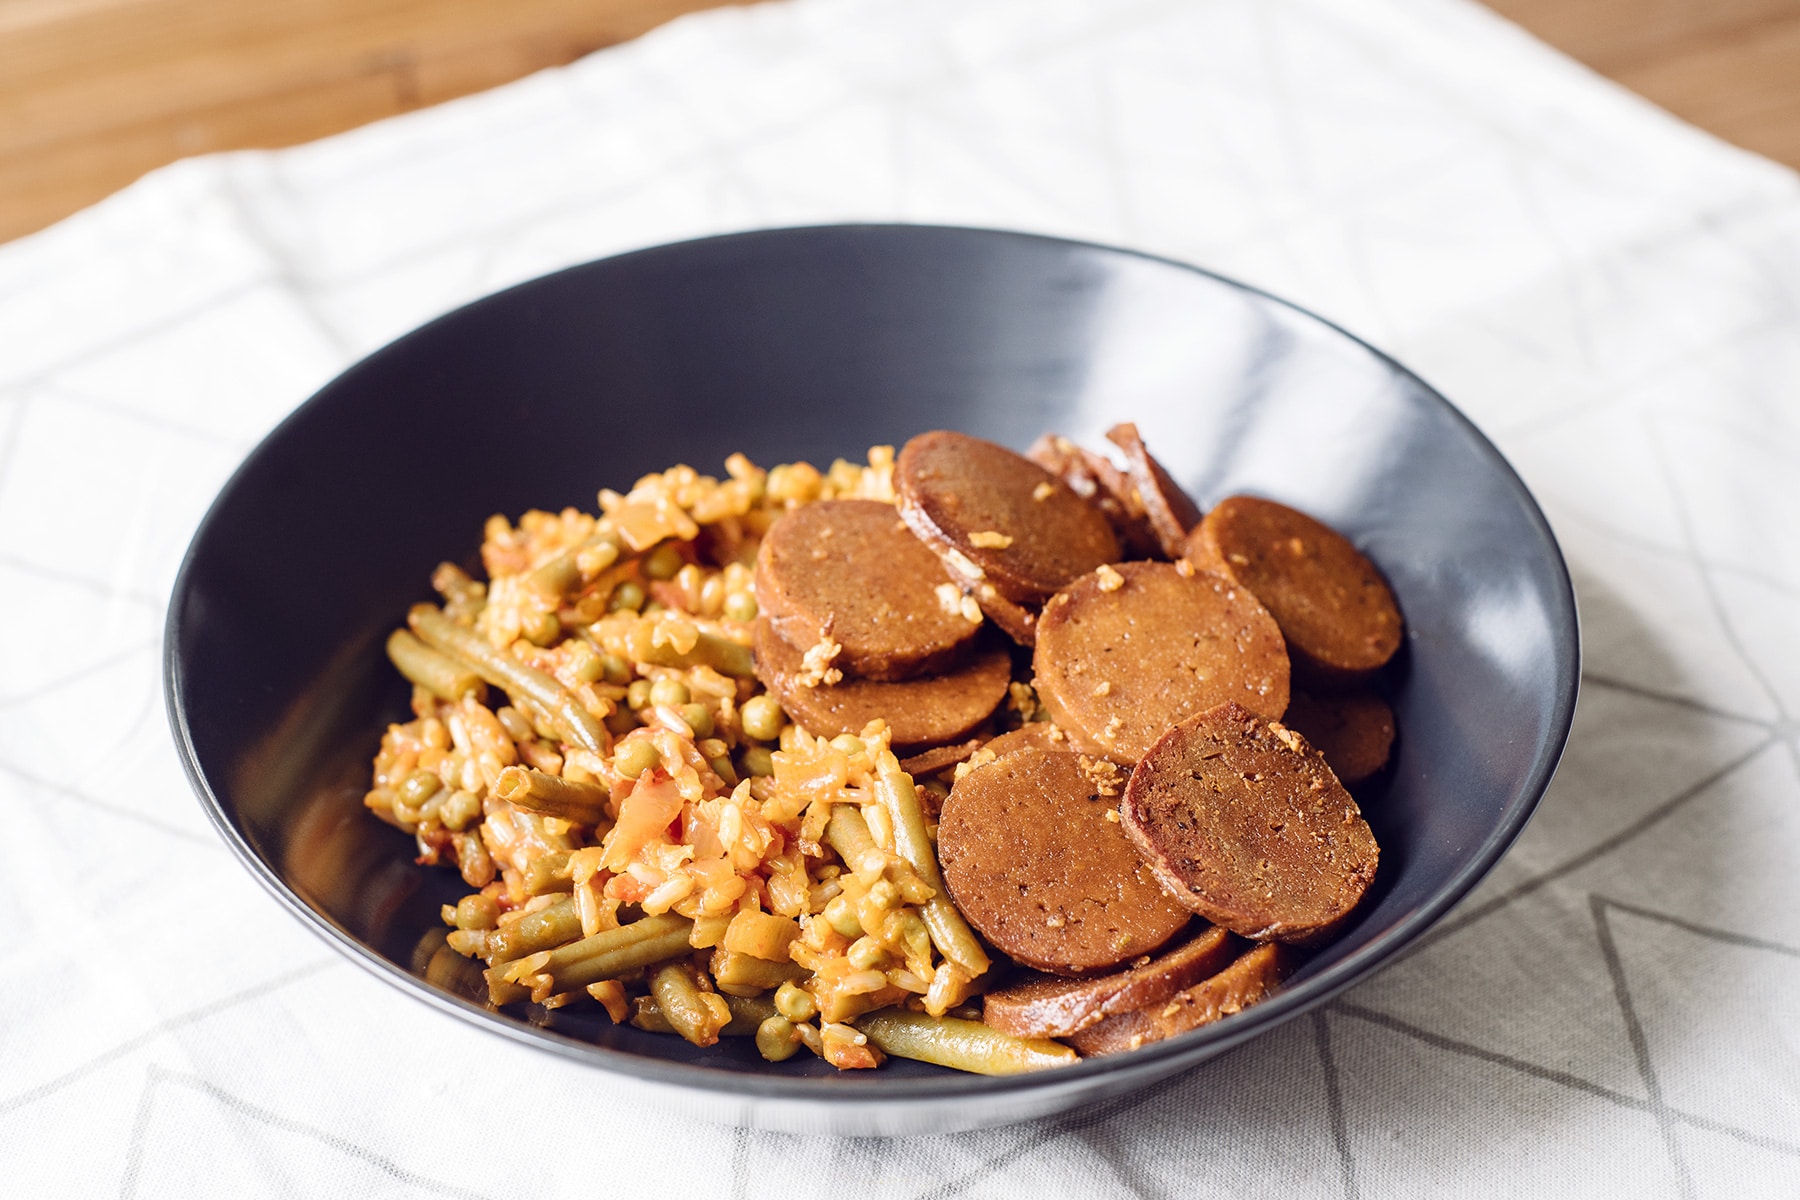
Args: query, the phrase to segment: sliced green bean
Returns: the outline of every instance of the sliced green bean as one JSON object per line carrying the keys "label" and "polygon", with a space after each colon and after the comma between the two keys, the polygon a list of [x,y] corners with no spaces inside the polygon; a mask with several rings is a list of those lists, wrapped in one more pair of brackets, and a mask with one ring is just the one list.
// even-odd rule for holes
{"label": "sliced green bean", "polygon": [[526,767],[510,766],[502,770],[492,786],[492,793],[496,798],[530,811],[571,821],[579,825],[595,826],[610,821],[608,809],[609,792],[602,784],[571,781]]}
{"label": "sliced green bean", "polygon": [[571,991],[691,952],[688,940],[692,920],[673,914],[664,914],[598,933],[549,952],[541,966],[534,964],[535,972],[551,974],[558,992]]}
{"label": "sliced green bean", "polygon": [[472,695],[479,699],[485,697],[485,685],[478,673],[461,663],[433,649],[407,630],[396,630],[387,638],[386,651],[389,659],[405,678],[446,700],[453,701]]}
{"label": "sliced green bean", "polygon": [[527,578],[527,584],[545,598],[560,599],[582,582],[582,572],[579,561],[584,554],[591,556],[596,570],[603,570],[617,561],[623,547],[619,534],[609,526],[603,524],[581,543],[532,571]]}
{"label": "sliced green bean", "polygon": [[663,964],[650,973],[649,986],[665,1019],[678,1034],[696,1046],[708,1046],[716,1043],[721,1031],[730,1020],[730,1013],[720,998],[701,989],[689,964],[680,960]]}
{"label": "sliced green bean", "polygon": [[496,929],[489,939],[490,961],[495,965],[556,948],[581,937],[582,929],[578,910],[573,897],[547,905]]}
{"label": "sliced green bean", "polygon": [[560,733],[571,743],[597,754],[604,753],[606,734],[595,718],[550,675],[523,664],[470,630],[456,624],[435,607],[423,604],[414,606],[408,613],[408,625],[427,645],[467,664],[488,683],[506,690],[516,700],[522,696],[540,706],[556,724]]}
{"label": "sliced green bean", "polygon": [[725,675],[737,678],[750,678],[754,676],[754,663],[750,648],[723,636],[700,630],[694,646],[684,654],[668,644],[656,644],[648,627],[641,625],[627,634],[627,648],[632,658],[642,663],[673,668],[709,667]]}
{"label": "sliced green bean", "polygon": [[886,865],[886,856],[875,843],[864,819],[855,805],[848,803],[836,803],[832,807],[826,830],[826,839],[852,873],[860,875],[877,873]]}
{"label": "sliced green bean", "polygon": [[1074,1064],[1079,1058],[1073,1049],[1048,1039],[1024,1039],[1006,1035],[979,1022],[936,1017],[890,1008],[867,1014],[853,1023],[874,1044],[889,1055],[922,1061],[970,1072],[989,1075],[1017,1074]]}
{"label": "sliced green bean", "polygon": [[922,906],[922,914],[933,941],[945,958],[966,970],[972,979],[985,973],[992,965],[970,927],[949,899],[913,782],[891,753],[883,753],[876,767],[875,791],[892,819],[896,848],[922,879],[934,889],[935,895]]}
{"label": "sliced green bean", "polygon": [[[718,1032],[725,1037],[744,1037],[753,1036],[762,1022],[776,1013],[775,1005],[765,997],[741,997],[725,993],[724,997],[732,1019]],[[630,1023],[640,1029],[650,1032],[671,1033],[675,1032],[653,995],[634,999],[634,1013]]]}

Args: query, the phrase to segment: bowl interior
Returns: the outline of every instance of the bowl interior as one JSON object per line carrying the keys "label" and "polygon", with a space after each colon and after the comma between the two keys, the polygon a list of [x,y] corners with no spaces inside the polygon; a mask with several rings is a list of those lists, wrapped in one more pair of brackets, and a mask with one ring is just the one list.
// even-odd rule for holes
{"label": "bowl interior", "polygon": [[843,1078],[809,1056],[770,1066],[744,1042],[704,1051],[565,1009],[550,1022],[485,1010],[461,997],[474,980],[441,945],[437,906],[464,890],[451,872],[415,867],[410,840],[362,813],[360,799],[383,724],[404,714],[406,692],[379,649],[441,559],[472,561],[487,515],[593,504],[595,491],[680,461],[713,473],[733,450],[765,465],[803,458],[822,465],[936,427],[960,429],[1021,448],[1046,429],[1095,445],[1112,422],[1135,419],[1155,452],[1203,506],[1233,491],[1257,491],[1310,511],[1349,535],[1389,577],[1408,621],[1408,643],[1386,680],[1401,732],[1392,770],[1360,797],[1383,846],[1377,889],[1345,935],[1311,960],[1282,996],[1227,1023],[1127,1056],[1054,1073],[1066,1102],[1093,1097],[1102,1077],[1194,1061],[1325,998],[1395,953],[1475,882],[1512,841],[1549,779],[1572,715],[1576,670],[1575,612],[1561,556],[1528,493],[1490,445],[1429,387],[1365,345],[1289,305],[1189,267],[1095,246],[989,231],[874,226],[771,231],[674,245],[593,263],[517,287],[446,316],[364,360],[306,403],[254,452],[221,494],[196,536],[172,600],[166,654],[171,720],[197,790],[227,837],[275,894],[364,964],[489,1027],[661,1082],[843,1101],[1053,1087],[1049,1080],[990,1081],[896,1060],[876,1078]]}

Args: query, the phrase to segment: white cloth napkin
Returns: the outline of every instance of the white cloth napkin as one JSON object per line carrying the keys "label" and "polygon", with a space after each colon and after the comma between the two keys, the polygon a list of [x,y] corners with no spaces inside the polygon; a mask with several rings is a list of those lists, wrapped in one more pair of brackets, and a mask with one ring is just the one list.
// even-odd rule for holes
{"label": "white cloth napkin", "polygon": [[[9,1195],[557,1197],[609,1193],[809,1197],[1082,1196],[1800,1195],[1800,182],[1659,113],[1459,0],[801,0],[698,15],[559,71],[301,148],[184,161],[44,233],[0,247],[0,904],[0,1176]],[[446,308],[543,271],[631,247],[740,227],[887,218],[1013,227],[1124,244],[1204,264],[1320,310],[1422,371],[1497,440],[1546,507],[1579,584],[1587,665],[1576,727],[1556,783],[1520,844],[1427,946],[1327,1008],[1126,1104],[1000,1130],[885,1144],[725,1130],[638,1104],[617,1079],[517,1047],[428,1010],[328,950],[261,891],[214,836],[177,767],[159,700],[158,647],[165,600],[183,549],[214,491],[261,433],[351,360]]]}

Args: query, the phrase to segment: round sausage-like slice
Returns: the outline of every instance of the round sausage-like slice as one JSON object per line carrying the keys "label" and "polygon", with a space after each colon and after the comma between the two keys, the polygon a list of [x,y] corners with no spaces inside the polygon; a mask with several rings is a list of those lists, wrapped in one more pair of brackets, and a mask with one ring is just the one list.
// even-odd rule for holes
{"label": "round sausage-like slice", "polygon": [[813,734],[830,737],[845,733],[859,734],[871,719],[883,718],[890,727],[892,744],[903,751],[955,740],[978,726],[1004,700],[1011,678],[1011,657],[1003,645],[978,651],[967,665],[952,673],[896,682],[845,679],[834,684],[807,685],[808,673],[804,654],[783,640],[766,618],[758,618],[754,627],[753,651],[757,677],[799,724]]}
{"label": "round sausage-like slice", "polygon": [[1202,519],[1200,511],[1195,503],[1149,452],[1135,424],[1127,422],[1116,425],[1107,431],[1106,437],[1125,453],[1127,472],[1140,507],[1167,557],[1176,558],[1182,556],[1187,535]]}
{"label": "round sausage-like slice", "polygon": [[1318,749],[1339,779],[1347,785],[1355,785],[1376,774],[1388,761],[1396,733],[1394,713],[1380,696],[1367,690],[1342,693],[1313,693],[1296,690],[1290,695],[1290,704],[1281,721]]}
{"label": "round sausage-like slice", "polygon": [[1119,558],[1119,544],[1104,514],[1054,476],[1026,458],[992,442],[949,431],[933,431],[913,437],[896,459],[894,481],[900,512],[914,532],[941,557],[951,573],[985,609],[993,597],[1033,610],[1064,584],[1099,565]]}
{"label": "round sausage-like slice", "polygon": [[1247,496],[1234,496],[1217,503],[1188,538],[1185,555],[1198,567],[1223,573],[1253,593],[1270,612],[1283,633],[1297,673],[1326,684],[1343,685],[1378,669],[1392,657],[1402,641],[1402,620],[1395,598],[1375,567],[1339,533],[1307,515],[1273,501]]}
{"label": "round sausage-like slice", "polygon": [[1297,733],[1229,703],[1186,721],[1169,731],[1135,767],[1126,786],[1121,813],[1126,832],[1173,897],[1216,924],[1253,939],[1310,944],[1328,937],[1358,904],[1375,875],[1379,848],[1357,805],[1320,754]]}
{"label": "round sausage-like slice", "polygon": [[1114,1015],[1165,1003],[1176,993],[1210,977],[1226,967],[1241,944],[1233,935],[1216,926],[1209,926],[1179,946],[1142,965],[1101,977],[1075,980],[1039,975],[986,994],[983,999],[983,1022],[1001,1032],[1020,1037],[1066,1037]]}
{"label": "round sausage-like slice", "polygon": [[1125,763],[1135,762],[1177,722],[1229,700],[1273,718],[1280,718],[1288,702],[1288,662],[1279,629],[1255,597],[1220,575],[1188,570],[1186,564],[1124,563],[1082,577],[1054,597],[1041,615],[1033,661],[1039,699],[1078,749]]}
{"label": "round sausage-like slice", "polygon": [[1026,456],[1065,482],[1072,490],[1098,507],[1107,518],[1121,544],[1123,557],[1134,560],[1164,558],[1162,546],[1124,472],[1103,456],[1078,446],[1059,435],[1045,433],[1029,447]]}
{"label": "round sausage-like slice", "polygon": [[1190,913],[1168,896],[1122,831],[1113,800],[1081,755],[1026,747],[969,771],[954,785],[941,810],[937,848],[949,894],[969,922],[995,947],[1023,964],[1061,976],[1105,971],[1160,947],[1189,923]]}
{"label": "round sausage-like slice", "polygon": [[[827,634],[842,647],[835,663],[848,674],[872,680],[896,680],[937,672],[951,665],[979,631],[979,621],[971,622],[953,602],[960,599],[937,556],[911,533],[893,505],[873,500],[835,499],[806,504],[777,520],[760,543],[754,583],[758,604],[785,641],[794,646],[812,646]],[[948,590],[952,603],[946,604],[938,589]]]}
{"label": "round sausage-like slice", "polygon": [[1251,949],[1212,978],[1181,991],[1166,1000],[1105,1019],[1072,1035],[1069,1042],[1084,1058],[1125,1052],[1211,1023],[1253,1005],[1273,992],[1291,968],[1293,952],[1273,943]]}

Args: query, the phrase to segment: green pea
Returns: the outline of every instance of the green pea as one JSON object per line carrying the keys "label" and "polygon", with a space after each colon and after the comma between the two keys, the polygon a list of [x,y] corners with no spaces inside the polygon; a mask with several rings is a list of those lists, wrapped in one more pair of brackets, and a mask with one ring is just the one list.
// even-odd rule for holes
{"label": "green pea", "polygon": [[630,683],[627,690],[627,704],[634,711],[643,709],[652,702],[652,681],[645,679],[637,679]]}
{"label": "green pea", "polygon": [[576,677],[586,683],[594,683],[604,676],[605,670],[601,655],[587,642],[580,640],[572,640],[569,649],[571,668]]}
{"label": "green pea", "polygon": [[653,682],[650,692],[650,703],[674,706],[686,705],[692,696],[687,686],[679,680],[671,677],[664,677]]}
{"label": "green pea", "polygon": [[743,751],[741,758],[744,774],[753,777],[764,777],[773,775],[772,752],[765,747],[751,747]]}
{"label": "green pea", "polygon": [[628,707],[617,709],[606,717],[604,723],[609,732],[616,738],[622,737],[640,724],[634,711]]}
{"label": "green pea", "polygon": [[703,703],[693,702],[682,705],[679,710],[680,715],[693,731],[695,738],[700,739],[711,737],[714,731],[714,721],[712,711]]}
{"label": "green pea", "polygon": [[747,592],[736,591],[728,594],[725,599],[723,611],[727,619],[740,622],[748,622],[754,620],[759,612],[759,607],[753,595]]}
{"label": "green pea", "polygon": [[772,697],[765,694],[752,697],[745,702],[741,710],[741,723],[745,735],[760,741],[773,741],[779,736],[783,721],[783,714],[779,703]]}
{"label": "green pea", "polygon": [[615,654],[608,653],[600,655],[604,680],[615,686],[627,686],[631,681],[630,664],[623,658]]}
{"label": "green pea", "polygon": [[672,542],[664,542],[655,548],[644,561],[642,570],[651,580],[667,580],[673,578],[685,563],[685,558]]}
{"label": "green pea", "polygon": [[817,1004],[813,995],[790,980],[781,984],[774,995],[774,1004],[778,1013],[794,1024],[810,1021],[818,1012]]}
{"label": "green pea", "polygon": [[614,588],[608,607],[610,611],[639,610],[645,604],[646,595],[642,586],[633,580],[625,580]]}
{"label": "green pea", "polygon": [[560,637],[562,630],[561,623],[554,612],[542,612],[527,615],[521,621],[521,631],[526,639],[536,645],[544,647],[550,646]]}
{"label": "green pea", "polygon": [[864,933],[854,905],[847,896],[839,895],[827,903],[823,914],[828,924],[843,937],[858,938]]}
{"label": "green pea", "polygon": [[614,769],[623,777],[636,779],[646,770],[658,764],[660,756],[654,744],[647,737],[627,741],[617,749],[613,762]]}
{"label": "green pea", "polygon": [[758,1026],[754,1039],[758,1051],[767,1061],[783,1061],[793,1056],[799,1048],[800,1040],[793,1023],[783,1016],[777,1015],[766,1019]]}

